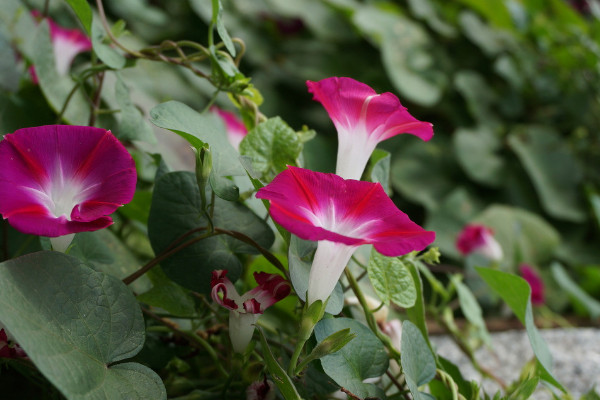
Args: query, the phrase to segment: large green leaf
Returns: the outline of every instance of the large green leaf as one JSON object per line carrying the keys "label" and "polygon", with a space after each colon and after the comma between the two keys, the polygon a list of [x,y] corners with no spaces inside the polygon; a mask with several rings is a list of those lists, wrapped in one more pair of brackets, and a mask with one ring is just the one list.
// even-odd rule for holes
{"label": "large green leaf", "polygon": [[393,84],[403,97],[413,102],[427,106],[435,104],[440,98],[446,82],[445,78],[439,71],[434,68],[435,62],[430,50],[431,44],[427,32],[424,28],[407,18],[389,9],[385,10],[374,6],[365,6],[357,9],[353,15],[353,22],[362,32],[379,46],[384,67]]}
{"label": "large green leaf", "polygon": [[558,261],[551,265],[552,274],[557,284],[571,296],[583,304],[592,319],[598,319],[600,316],[600,302],[591,296],[575,283]]}
{"label": "large green leaf", "polygon": [[397,305],[405,308],[414,306],[416,301],[417,293],[414,281],[410,272],[403,262],[398,257],[387,257],[382,255],[374,249],[372,249],[367,271],[371,282],[375,291],[380,299],[387,304],[391,301]]}
{"label": "large green leaf", "polygon": [[19,77],[20,72],[17,68],[17,56],[12,46],[8,37],[5,37],[2,31],[0,31],[0,89],[10,91],[15,91],[18,89]]}
{"label": "large green leaf", "polygon": [[453,176],[457,168],[448,151],[448,146],[443,139],[424,143],[416,138],[394,154],[391,170],[391,180],[393,188],[398,191],[405,197],[410,200],[421,204],[429,210],[434,210],[439,206],[442,199],[455,188],[455,181]]}
{"label": "large green leaf", "polygon": [[494,230],[494,235],[502,247],[504,254],[503,263],[510,265],[522,262],[528,262],[534,264],[541,264],[551,257],[560,241],[559,233],[544,220],[538,216],[522,209],[501,205],[491,205],[476,217],[474,221],[490,227]]}
{"label": "large green leaf", "polygon": [[482,126],[475,129],[459,129],[454,133],[453,138],[454,149],[458,160],[466,174],[475,181],[482,184],[495,187],[503,183],[505,169],[504,160],[495,153],[501,146],[500,140],[488,126]]}
{"label": "large green leaf", "polygon": [[433,398],[425,393],[419,391],[419,387],[426,384],[434,378],[436,374],[436,364],[435,359],[430,349],[419,328],[410,321],[406,320],[402,323],[401,358],[401,362],[406,381],[414,399],[418,400],[425,399]]}
{"label": "large green leaf", "polygon": [[522,278],[513,274],[487,268],[476,268],[477,271],[484,280],[507,304],[526,328],[528,337],[532,348],[539,363],[540,375],[542,379],[563,391],[565,390],[552,374],[552,357],[546,343],[535,326],[530,299],[531,290],[529,284]]}
{"label": "large green leaf", "polygon": [[121,110],[121,118],[118,131],[113,133],[121,140],[129,141],[134,140],[149,142],[153,144],[157,142],[151,127],[140,111],[132,101],[129,94],[129,89],[118,74],[115,86],[115,96]]}
{"label": "large green leaf", "polygon": [[263,181],[268,182],[272,181],[275,176],[282,171],[289,165],[298,165],[297,161],[302,151],[303,143],[299,135],[291,128],[280,117],[276,117],[263,122],[250,131],[245,137],[240,144],[240,154],[252,157],[252,166],[255,172],[259,173]]}
{"label": "large green leaf", "polygon": [[91,35],[92,30],[91,26],[92,24],[93,14],[91,8],[86,0],[66,0],[68,4],[69,4],[76,14],[80,21],[84,27],[88,35]]}
{"label": "large green leaf", "polygon": [[383,391],[375,385],[363,382],[365,379],[379,377],[387,370],[389,362],[385,348],[381,342],[366,326],[355,320],[347,318],[322,319],[314,328],[316,338],[319,343],[335,332],[349,328],[351,333],[357,336],[337,352],[322,358],[321,363],[325,372],[339,385],[347,389],[355,395],[361,397],[374,396],[383,397]]}
{"label": "large green leaf", "polygon": [[[155,253],[159,254],[181,236],[191,230],[209,226],[203,213],[200,195],[194,174],[180,171],[166,174],[156,181],[148,224],[149,237]],[[247,253],[258,253],[255,248],[227,235],[220,235],[204,239],[178,252],[161,262],[161,266],[168,277],[184,287],[207,294],[210,289],[211,270],[224,269],[229,271],[228,277],[233,281],[240,277],[242,265],[236,254]],[[216,227],[240,232],[253,239],[263,247],[269,248],[274,240],[274,234],[266,223],[243,204],[230,202],[215,198],[213,222]],[[184,242],[207,232],[203,231],[186,238]]]}
{"label": "large green leaf", "polygon": [[41,89],[48,102],[54,111],[58,113],[62,111],[68,98],[69,102],[63,114],[63,119],[69,123],[76,125],[87,125],[90,113],[90,109],[82,91],[78,88],[69,100],[69,96],[71,92],[76,84],[68,77],[64,76],[60,76],[56,70],[54,58],[55,56],[49,32],[49,27],[47,21],[42,21],[37,29],[33,42],[32,59]]}
{"label": "large green leaf", "polygon": [[525,168],[535,187],[545,210],[554,217],[580,223],[586,216],[582,209],[583,201],[580,185],[583,177],[582,171],[574,155],[561,138],[558,132],[548,126],[531,126],[518,129],[509,136],[509,143]]}
{"label": "large green leaf", "polygon": [[195,311],[195,303],[188,290],[185,289],[168,278],[158,266],[148,272],[148,276],[154,286],[148,291],[137,296],[138,301],[155,307],[159,307],[176,316],[186,317],[194,315]]}
{"label": "large green leaf", "polygon": [[0,264],[0,319],[17,340],[40,371],[70,400],[141,399],[166,399],[166,392],[159,376],[148,368],[136,363],[122,361],[137,354],[143,346],[145,335],[143,317],[134,297],[124,284],[117,279],[91,269],[76,259],[57,252],[38,252],[8,261]]}
{"label": "large green leaf", "polygon": [[471,290],[467,285],[463,283],[458,275],[452,275],[450,279],[455,286],[460,304],[461,310],[469,322],[477,329],[479,337],[487,344],[491,345],[491,339],[484,320],[482,310],[476,298]]}
{"label": "large green leaf", "polygon": [[210,145],[213,164],[213,171],[220,176],[242,175],[246,174],[239,161],[239,155],[229,142],[226,135],[225,127],[220,118],[212,113],[199,113],[183,103],[175,101],[170,101],[158,105],[150,111],[151,122],[159,127],[173,131],[185,139],[195,148],[201,148],[206,143]]}
{"label": "large green leaf", "polygon": [[124,68],[126,64],[126,58],[114,48],[104,42],[106,33],[98,17],[94,17],[91,26],[91,39],[94,51],[100,60],[113,69],[118,70]]}

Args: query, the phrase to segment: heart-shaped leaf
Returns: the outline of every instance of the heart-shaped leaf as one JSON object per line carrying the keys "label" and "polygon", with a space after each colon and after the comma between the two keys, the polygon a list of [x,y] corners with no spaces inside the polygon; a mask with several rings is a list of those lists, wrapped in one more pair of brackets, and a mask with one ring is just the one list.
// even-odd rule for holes
{"label": "heart-shaped leaf", "polygon": [[136,363],[122,361],[137,354],[143,346],[145,336],[143,316],[133,295],[122,282],[115,278],[87,267],[75,258],[56,252],[38,252],[0,263],[0,319],[41,372],[70,400],[139,399],[166,399],[166,391],[159,376],[148,368]]}

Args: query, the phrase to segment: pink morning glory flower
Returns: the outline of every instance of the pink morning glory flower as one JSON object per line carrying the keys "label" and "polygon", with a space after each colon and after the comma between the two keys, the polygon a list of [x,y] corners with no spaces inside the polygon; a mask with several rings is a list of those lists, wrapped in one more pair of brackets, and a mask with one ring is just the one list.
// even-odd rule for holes
{"label": "pink morning glory flower", "polygon": [[255,197],[270,200],[270,213],[273,220],[292,233],[305,240],[319,241],[310,272],[307,299],[309,304],[319,300],[325,302],[333,290],[351,256],[357,247],[364,244],[372,244],[377,251],[384,255],[393,257],[425,249],[435,238],[435,233],[425,230],[410,220],[408,216],[397,208],[384,191],[380,184],[354,180],[346,180],[335,174],[321,173],[295,167],[288,167],[288,169],[278,174],[272,182],[258,191]]}
{"label": "pink morning glory flower", "polygon": [[134,161],[129,153],[110,131],[94,127],[78,126],[51,125],[20,129],[11,134],[6,134],[0,144],[0,195],[0,214],[16,229],[24,233],[54,238],[81,232],[102,229],[114,223],[110,216],[117,208],[130,201],[134,195],[137,178]]}
{"label": "pink morning glory flower", "polygon": [[[59,75],[64,76],[68,74],[72,62],[79,53],[92,50],[92,45],[91,40],[83,33],[77,29],[67,29],[57,25],[51,18],[46,18],[49,24],[51,41],[54,49],[55,66]],[[34,83],[38,84],[37,76],[33,67],[29,69]],[[33,11],[32,13],[34,17],[39,18],[40,16],[39,12]]]}
{"label": "pink morning glory flower", "polygon": [[545,300],[545,289],[544,282],[534,268],[529,265],[525,264],[521,264],[519,267],[520,275],[521,273],[522,278],[526,280],[530,286],[531,290],[531,301],[533,305],[540,305],[544,304]]}
{"label": "pink morning glory flower", "polygon": [[241,120],[237,116],[237,115],[231,112],[223,110],[214,106],[210,108],[210,111],[218,115],[223,121],[225,125],[228,139],[230,143],[235,149],[239,151],[239,146],[241,142],[248,132],[245,126]]}
{"label": "pink morning glory flower", "polygon": [[336,173],[346,179],[360,179],[370,157],[378,143],[401,133],[408,133],[417,136],[426,141],[432,138],[433,134],[432,124],[420,121],[411,116],[395,95],[389,92],[378,94],[369,86],[350,78],[342,77],[330,77],[317,82],[307,81],[308,90],[314,95],[314,99],[320,102],[327,111],[337,130],[339,143],[338,148]]}
{"label": "pink morning glory flower", "polygon": [[474,253],[480,254],[489,259],[495,261],[501,260],[503,256],[503,252],[501,247],[494,237],[493,231],[489,228],[485,226],[476,224],[469,224],[464,227],[457,237],[456,245],[459,251],[465,256]]}
{"label": "pink morning glory flower", "polygon": [[238,353],[243,353],[252,338],[255,323],[263,312],[272,305],[288,296],[291,290],[290,284],[280,275],[261,272],[255,272],[254,277],[259,286],[240,296],[232,283],[226,276],[227,270],[216,270],[212,272],[211,287],[211,296],[216,303],[230,310],[229,327],[230,337],[234,351]]}
{"label": "pink morning glory flower", "polygon": [[23,349],[16,343],[12,337],[0,323],[0,358],[23,358],[27,357],[27,356]]}

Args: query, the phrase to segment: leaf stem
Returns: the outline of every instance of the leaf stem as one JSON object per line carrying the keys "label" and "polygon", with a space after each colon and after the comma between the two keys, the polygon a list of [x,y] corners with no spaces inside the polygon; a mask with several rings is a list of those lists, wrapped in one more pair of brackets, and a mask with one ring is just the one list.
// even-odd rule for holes
{"label": "leaf stem", "polygon": [[400,353],[393,345],[389,336],[382,333],[378,327],[374,316],[358,283],[358,282],[348,268],[345,269],[345,274],[348,280],[349,284],[363,309],[368,326],[384,345],[387,349],[391,357],[397,361],[400,366]]}

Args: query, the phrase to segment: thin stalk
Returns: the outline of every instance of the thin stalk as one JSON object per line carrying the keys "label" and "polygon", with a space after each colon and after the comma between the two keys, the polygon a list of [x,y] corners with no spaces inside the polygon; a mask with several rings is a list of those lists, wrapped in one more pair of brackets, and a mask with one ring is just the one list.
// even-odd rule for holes
{"label": "thin stalk", "polygon": [[167,327],[173,332],[189,341],[198,345],[205,350],[214,362],[218,370],[223,376],[228,377],[229,373],[225,369],[221,363],[219,358],[213,346],[204,339],[195,333],[182,331],[173,323],[160,317],[145,307],[141,307],[144,313]]}
{"label": "thin stalk", "polygon": [[121,44],[113,34],[108,24],[102,1],[103,0],[96,0],[96,4],[101,21],[106,33],[113,43],[122,50],[127,53],[135,57],[140,58],[145,58],[142,54],[138,52],[130,50]]}
{"label": "thin stalk", "polygon": [[393,345],[390,338],[379,330],[375,319],[369,307],[365,297],[358,283],[358,282],[348,268],[346,268],[345,273],[349,284],[363,309],[366,320],[369,327],[376,336],[377,336],[387,349],[391,357],[400,363],[400,353]]}
{"label": "thin stalk", "polygon": [[126,285],[128,285],[136,280],[162,261],[183,249],[191,245],[207,238],[215,235],[211,231],[205,234],[188,241],[176,247],[171,250],[164,252],[150,261],[138,270],[122,280]]}

